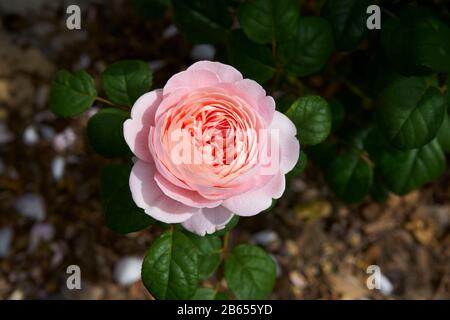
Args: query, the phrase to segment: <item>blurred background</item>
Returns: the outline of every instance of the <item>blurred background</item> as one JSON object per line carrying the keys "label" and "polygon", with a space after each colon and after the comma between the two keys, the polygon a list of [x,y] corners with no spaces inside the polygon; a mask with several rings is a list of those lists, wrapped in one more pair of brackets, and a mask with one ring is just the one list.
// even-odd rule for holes
{"label": "blurred background", "polygon": [[[126,58],[140,59],[148,62],[154,74],[154,87],[161,87],[170,76],[198,60],[212,60],[223,55],[221,48],[208,45],[192,45],[180,35],[169,16],[151,22],[140,18],[130,1],[73,0],[69,1],[39,0],[0,0],[0,299],[152,299],[140,282],[140,263],[157,230],[150,228],[138,233],[122,236],[116,235],[104,225],[99,197],[99,171],[107,161],[94,154],[85,137],[85,124],[97,108],[74,120],[57,118],[48,111],[48,91],[53,76],[58,69],[65,68],[72,71],[86,69],[97,79],[108,64]],[[448,172],[437,181],[402,198],[391,195],[385,204],[378,204],[368,200],[358,205],[345,205],[337,201],[323,181],[322,175],[312,166],[307,171],[292,180],[284,196],[271,211],[249,219],[243,218],[231,234],[232,243],[252,242],[266,248],[277,262],[277,282],[271,299],[450,299],[450,176]],[[66,25],[66,7],[71,4],[79,5],[82,13],[81,30],[67,30]],[[382,271],[381,290],[369,290],[366,285],[368,265],[377,264]],[[67,290],[68,265],[77,265],[81,267],[82,290]],[[326,93],[334,84],[320,75],[307,78],[308,83]],[[304,11],[313,13],[316,7],[314,1],[302,1]]]}

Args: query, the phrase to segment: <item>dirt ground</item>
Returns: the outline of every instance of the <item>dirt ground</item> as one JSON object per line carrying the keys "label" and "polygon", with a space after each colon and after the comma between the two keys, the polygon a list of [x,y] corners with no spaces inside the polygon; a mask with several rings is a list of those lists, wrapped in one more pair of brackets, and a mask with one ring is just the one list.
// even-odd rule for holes
{"label": "dirt ground", "polygon": [[[17,1],[0,1],[0,278],[0,299],[148,299],[152,298],[139,281],[127,286],[118,284],[114,276],[115,264],[126,256],[142,257],[158,231],[155,226],[135,234],[120,237],[105,227],[100,206],[98,175],[102,166],[107,162],[94,154],[87,142],[84,129],[91,112],[75,120],[56,119],[47,109],[49,84],[56,70],[63,68],[71,70],[86,69],[97,78],[108,63],[125,58],[138,58],[149,62],[154,71],[154,87],[161,87],[172,74],[193,63],[191,47],[176,31],[168,18],[153,22],[140,21],[126,1],[78,1],[83,11],[81,30],[70,31],[65,28],[65,13],[60,1]],[[320,173],[312,166],[305,173],[291,181],[285,195],[272,211],[250,218],[242,219],[231,235],[232,244],[251,242],[264,246],[278,262],[278,279],[271,299],[450,299],[450,177],[448,173],[436,182],[403,198],[391,196],[384,205],[369,201],[349,206],[338,202],[328,189]],[[66,287],[66,267],[73,264],[80,265],[82,272],[82,290],[69,291]],[[378,265],[383,273],[381,290],[369,290],[366,285],[368,265]],[[214,285],[212,280],[204,286]]]}

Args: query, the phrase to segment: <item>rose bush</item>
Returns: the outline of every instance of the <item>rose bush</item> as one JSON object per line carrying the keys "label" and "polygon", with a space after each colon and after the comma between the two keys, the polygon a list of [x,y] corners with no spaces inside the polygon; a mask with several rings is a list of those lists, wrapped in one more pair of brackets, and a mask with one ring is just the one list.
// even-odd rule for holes
{"label": "rose bush", "polygon": [[[167,223],[181,223],[187,230],[200,235],[210,234],[225,227],[235,213],[240,216],[255,215],[270,207],[273,198],[278,199],[283,194],[285,187],[285,175],[296,165],[299,155],[299,145],[294,124],[283,114],[275,110],[275,102],[256,81],[242,78],[242,74],[233,67],[218,62],[200,61],[172,77],[163,88],[146,93],[137,100],[131,111],[131,118],[124,123],[124,133],[125,139],[136,158],[129,181],[133,198],[137,205],[155,219]],[[181,152],[189,155],[177,153],[181,144]],[[199,159],[194,158],[195,153],[199,155]],[[180,157],[185,160],[180,163]]]}

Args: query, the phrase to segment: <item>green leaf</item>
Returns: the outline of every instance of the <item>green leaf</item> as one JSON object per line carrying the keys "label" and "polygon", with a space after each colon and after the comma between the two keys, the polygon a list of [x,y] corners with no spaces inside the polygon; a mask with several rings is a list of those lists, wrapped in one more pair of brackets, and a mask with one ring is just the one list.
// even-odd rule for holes
{"label": "green leaf", "polygon": [[145,62],[137,60],[124,60],[111,64],[101,75],[102,84],[108,98],[115,104],[131,106],[140,96],[149,91],[152,83],[152,74],[149,67]]}
{"label": "green leaf", "polygon": [[444,117],[444,120],[439,130],[437,135],[437,139],[441,147],[445,152],[450,153],[450,116],[447,112]]}
{"label": "green leaf", "polygon": [[142,267],[142,279],[145,286],[154,297],[158,299],[190,299],[194,294],[197,288],[198,278],[198,259],[197,250],[188,237],[180,231],[174,230],[167,230],[155,240],[145,256]]}
{"label": "green leaf", "polygon": [[372,199],[379,203],[384,203],[387,201],[389,194],[389,190],[385,184],[379,171],[377,167],[375,167],[374,173],[374,177],[372,186],[370,192]]}
{"label": "green leaf", "polygon": [[289,118],[293,121],[297,128],[300,143],[304,145],[315,145],[324,141],[328,136],[331,130],[332,121],[331,112],[327,101],[319,96],[308,95],[302,97],[295,101],[286,113]]}
{"label": "green leaf", "polygon": [[139,16],[145,19],[154,20],[160,18],[164,16],[170,4],[170,0],[133,0],[133,3],[135,11]]}
{"label": "green leaf", "polygon": [[89,119],[87,127],[87,133],[90,143],[96,152],[101,155],[108,158],[124,156],[130,154],[129,148],[124,139],[123,130],[123,123],[129,116],[128,112],[113,108],[107,108],[101,110]]}
{"label": "green leaf", "polygon": [[268,47],[256,44],[252,42],[240,31],[233,31],[229,40],[228,53],[229,59],[232,65],[242,72],[244,76],[261,83],[265,82],[273,77],[275,72],[275,63],[271,51]]}
{"label": "green leaf", "polygon": [[198,288],[195,293],[191,300],[228,300],[228,298],[225,293],[220,292],[216,292],[216,290],[209,288]]}
{"label": "green leaf", "polygon": [[444,23],[428,14],[422,14],[414,10],[403,11],[400,18],[390,18],[384,25],[382,29],[382,45],[391,64],[402,73],[406,75],[420,74],[434,72],[450,72],[450,40],[450,28]]}
{"label": "green leaf", "polygon": [[233,248],[225,261],[224,271],[226,280],[229,288],[238,299],[266,299],[271,292],[275,284],[276,268],[274,261],[264,250],[258,247],[251,245],[242,244]]}
{"label": "green leaf", "polygon": [[295,31],[300,14],[299,4],[298,0],[286,0],[282,1],[276,0],[245,0],[240,6],[238,12],[238,18],[240,25],[247,36],[256,43],[265,44],[273,44],[277,42],[283,42],[289,40]]}
{"label": "green leaf", "polygon": [[234,215],[230,221],[227,224],[224,229],[216,231],[216,232],[212,234],[215,236],[219,236],[219,237],[224,235],[228,232],[235,228],[238,223],[240,219],[239,216],[235,215]]}
{"label": "green leaf", "polygon": [[205,280],[209,278],[216,270],[220,264],[221,247],[222,245],[220,238],[216,236],[212,235],[202,237],[189,233],[188,236],[193,244],[198,249],[199,265],[199,280]]}
{"label": "green leaf", "polygon": [[332,131],[336,130],[340,127],[344,120],[345,116],[345,109],[342,103],[338,100],[334,98],[330,99],[329,104],[332,116]]}
{"label": "green leaf", "polygon": [[184,33],[189,40],[194,43],[215,43],[223,40],[227,37],[228,30],[231,26],[232,20],[225,0],[217,0],[213,1],[207,0],[172,0],[174,19],[179,30]]}
{"label": "green leaf", "polygon": [[396,147],[402,149],[410,149],[419,147],[428,143],[435,137],[443,121],[445,109],[445,100],[437,88],[429,86],[424,78],[416,77],[402,78],[396,80],[383,90],[379,98],[379,106],[377,114],[377,121],[379,126],[389,142]]}
{"label": "green leaf", "polygon": [[215,300],[216,295],[216,291],[214,289],[208,288],[198,288],[195,293],[191,300]]}
{"label": "green leaf", "polygon": [[368,29],[367,28],[366,23],[368,16],[366,12],[367,8],[372,2],[371,0],[327,0],[323,6],[321,14],[331,23],[336,43],[336,47],[341,50],[350,50],[356,47],[361,41]]}
{"label": "green leaf", "polygon": [[446,165],[446,159],[441,147],[436,139],[432,142],[419,148],[403,151],[384,152],[381,157],[379,164],[380,170],[383,178],[390,190],[399,195],[403,195],[408,193],[413,190],[418,188],[440,176],[444,172]]}
{"label": "green leaf", "polygon": [[325,19],[318,17],[303,17],[296,27],[295,38],[291,41],[280,44],[280,60],[284,65],[287,72],[296,76],[307,76],[318,72],[324,67],[330,56],[334,47],[332,32],[330,24]]}
{"label": "green leaf", "polygon": [[97,92],[95,88],[94,81],[88,73],[82,70],[73,74],[66,70],[61,70],[56,75],[52,83],[49,102],[51,111],[61,117],[72,117],[82,113],[91,107],[97,95]]}
{"label": "green leaf", "polygon": [[368,193],[372,184],[373,174],[373,170],[366,160],[362,158],[358,152],[351,150],[340,155],[332,161],[326,172],[326,178],[332,189],[340,199],[346,202],[360,202]]}
{"label": "green leaf", "polygon": [[101,173],[101,197],[104,214],[107,226],[116,233],[123,234],[139,231],[149,226],[154,220],[149,216],[140,208],[136,206],[132,198],[128,182],[131,170],[131,166],[127,165],[109,165],[104,167]]}

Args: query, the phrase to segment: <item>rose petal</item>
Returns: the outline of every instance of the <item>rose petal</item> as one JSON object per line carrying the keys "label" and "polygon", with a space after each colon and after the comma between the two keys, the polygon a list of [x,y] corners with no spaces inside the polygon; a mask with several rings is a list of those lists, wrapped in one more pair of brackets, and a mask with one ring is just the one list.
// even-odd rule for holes
{"label": "rose petal", "polygon": [[274,115],[273,120],[268,130],[278,130],[279,134],[279,138],[280,160],[280,169],[283,174],[285,174],[292,170],[296,164],[298,160],[300,151],[300,145],[298,140],[296,137],[296,130],[295,126],[289,118],[280,112],[276,111]]}
{"label": "rose petal", "polygon": [[183,203],[189,206],[200,208],[213,208],[219,206],[223,201],[211,200],[205,198],[201,196],[198,192],[179,187],[173,184],[169,181],[162,175],[157,171],[155,175],[155,180],[158,185],[163,192],[168,196],[173,199]]}
{"label": "rose petal", "polygon": [[132,169],[129,181],[131,191],[133,199],[137,206],[145,210],[145,212],[157,220],[167,223],[180,223],[185,221],[195,214],[199,213],[200,209],[187,206],[166,196],[157,185],[154,179],[156,169],[154,163],[149,163],[139,160],[137,160]]}
{"label": "rose petal", "polygon": [[140,159],[148,162],[152,162],[152,158],[149,151],[148,143],[150,126],[154,124],[155,113],[158,106],[162,99],[162,90],[158,89],[145,94],[136,101],[131,112],[131,119],[126,120],[123,127],[125,140],[133,153]]}
{"label": "rose petal", "polygon": [[188,230],[198,235],[203,236],[206,234],[211,234],[219,230],[223,229],[233,216],[233,213],[222,206],[219,206],[215,208],[204,208],[201,213],[193,215],[191,218],[182,223],[183,227]]}
{"label": "rose petal", "polygon": [[163,92],[165,96],[173,92],[181,89],[185,89],[186,91],[190,91],[201,88],[205,87],[209,87],[214,85],[220,82],[220,80],[214,72],[206,70],[186,70],[176,74],[169,79],[164,87]]}
{"label": "rose petal", "polygon": [[283,193],[285,189],[285,176],[282,174],[277,174],[265,185],[259,189],[250,191],[223,201],[222,207],[223,206],[239,216],[250,216],[255,215],[269,208],[272,203],[272,198],[278,199]]}
{"label": "rose petal", "polygon": [[238,70],[233,67],[219,62],[207,61],[198,61],[189,67],[187,70],[206,70],[215,73],[221,82],[235,82],[243,79],[242,74]]}

